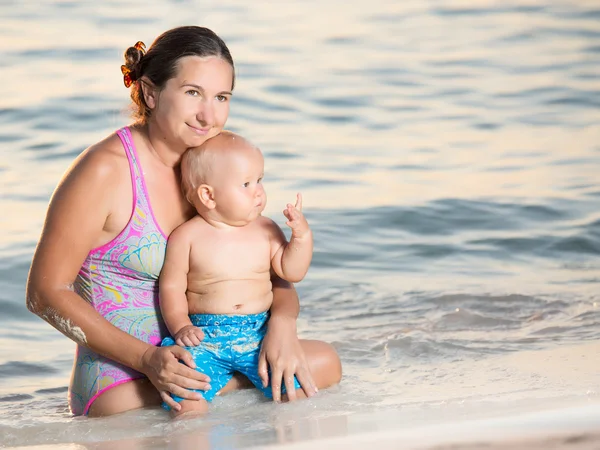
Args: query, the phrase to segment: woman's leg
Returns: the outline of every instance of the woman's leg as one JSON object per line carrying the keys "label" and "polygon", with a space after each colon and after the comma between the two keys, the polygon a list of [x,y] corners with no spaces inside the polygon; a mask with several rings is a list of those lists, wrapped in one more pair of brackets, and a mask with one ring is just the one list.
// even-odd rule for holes
{"label": "woman's leg", "polygon": [[145,407],[153,406],[157,406],[161,404],[161,399],[158,392],[147,378],[135,380],[121,384],[109,389],[101,394],[91,405],[88,412],[88,417],[96,417],[107,416]]}
{"label": "woman's leg", "polygon": [[331,344],[317,340],[300,340],[301,344],[306,356],[309,366],[312,375],[318,388],[323,389],[327,388],[339,383],[342,377],[342,369],[341,362],[336,350]]}
{"label": "woman's leg", "polygon": [[[148,379],[139,379],[121,384],[104,392],[94,401],[89,410],[88,417],[96,417],[107,416],[145,407],[155,407],[160,405],[162,401],[155,387],[150,383]],[[207,410],[207,404],[205,400],[193,401],[184,401],[181,402],[182,408],[178,413],[172,413],[173,417],[197,415],[204,414]]]}

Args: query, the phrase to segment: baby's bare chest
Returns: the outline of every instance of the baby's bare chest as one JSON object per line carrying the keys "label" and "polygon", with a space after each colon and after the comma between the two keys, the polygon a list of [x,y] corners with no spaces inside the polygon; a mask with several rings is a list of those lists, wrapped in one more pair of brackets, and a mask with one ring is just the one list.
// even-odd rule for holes
{"label": "baby's bare chest", "polygon": [[237,233],[215,233],[204,237],[193,244],[190,256],[190,271],[205,280],[242,279],[254,278],[258,276],[262,276],[270,270],[271,249],[268,235],[259,228]]}

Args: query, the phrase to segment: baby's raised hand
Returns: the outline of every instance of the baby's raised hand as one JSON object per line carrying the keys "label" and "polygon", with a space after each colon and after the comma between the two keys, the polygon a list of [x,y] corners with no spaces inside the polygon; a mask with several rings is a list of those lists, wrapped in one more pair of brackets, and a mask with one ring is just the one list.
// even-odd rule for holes
{"label": "baby's raised hand", "polygon": [[286,223],[292,230],[292,236],[296,238],[301,238],[310,231],[310,229],[307,221],[302,213],[302,197],[300,193],[298,193],[296,203],[295,205],[288,203],[283,213],[288,220]]}
{"label": "baby's raised hand", "polygon": [[179,330],[174,337],[175,343],[180,346],[187,347],[198,346],[204,338],[204,334],[201,328],[196,327],[192,325],[188,325]]}

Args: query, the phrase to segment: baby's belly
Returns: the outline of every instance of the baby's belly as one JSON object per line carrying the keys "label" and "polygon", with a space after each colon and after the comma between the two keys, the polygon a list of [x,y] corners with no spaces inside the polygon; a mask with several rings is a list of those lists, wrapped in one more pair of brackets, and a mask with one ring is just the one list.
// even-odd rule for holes
{"label": "baby's belly", "polygon": [[255,314],[268,310],[272,302],[272,287],[270,281],[254,280],[229,280],[198,286],[191,286],[193,289],[188,288],[187,295],[189,311],[190,314]]}

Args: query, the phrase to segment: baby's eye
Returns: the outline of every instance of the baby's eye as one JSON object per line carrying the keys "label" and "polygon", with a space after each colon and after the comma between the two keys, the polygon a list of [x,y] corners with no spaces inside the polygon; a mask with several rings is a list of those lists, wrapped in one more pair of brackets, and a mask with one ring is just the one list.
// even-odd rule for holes
{"label": "baby's eye", "polygon": [[251,182],[246,182],[242,185],[245,187],[249,187],[250,183]]}
{"label": "baby's eye", "polygon": [[258,179],[257,182],[259,184],[262,182],[263,178],[262,177]]}

